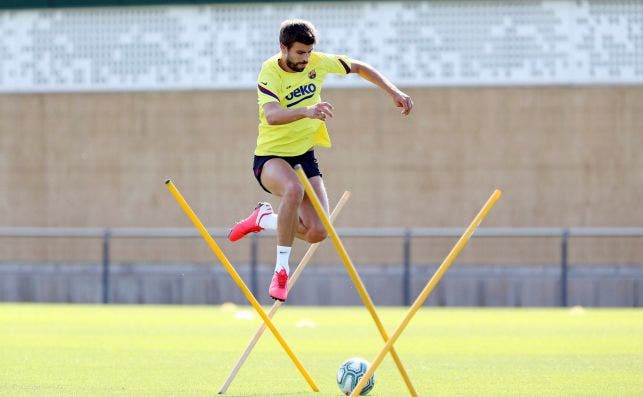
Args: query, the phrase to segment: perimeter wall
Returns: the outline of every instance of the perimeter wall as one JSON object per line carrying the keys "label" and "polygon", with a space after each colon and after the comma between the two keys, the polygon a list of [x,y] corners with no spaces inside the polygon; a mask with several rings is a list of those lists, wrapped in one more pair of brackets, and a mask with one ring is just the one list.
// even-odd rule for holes
{"label": "perimeter wall", "polygon": [[[643,196],[643,133],[643,89],[639,87],[507,87],[503,88],[443,88],[407,89],[416,104],[412,116],[402,117],[383,93],[370,89],[336,89],[325,91],[325,99],[335,105],[335,118],[329,123],[335,147],[317,151],[331,200],[336,201],[344,190],[352,191],[352,198],[337,225],[356,227],[464,227],[495,187],[506,193],[484,226],[518,227],[639,226],[643,212],[639,199]],[[162,183],[171,176],[207,225],[224,228],[245,215],[259,199],[279,202],[260,190],[249,167],[256,134],[256,94],[252,91],[107,93],[6,95],[0,97],[0,127],[3,152],[0,179],[2,220],[5,226],[130,227],[172,227],[188,225]],[[609,250],[606,260],[634,262],[641,258],[642,243],[604,246],[589,242],[585,260]],[[382,257],[381,242],[353,254],[367,263]],[[502,258],[540,262],[546,252],[531,252],[527,260],[519,243],[514,256],[505,249]],[[19,254],[15,250],[28,250],[30,255],[48,245],[2,244],[3,255]],[[493,262],[498,252],[489,252],[484,262]],[[67,253],[88,248],[83,243]],[[141,247],[133,243],[131,256]]]}

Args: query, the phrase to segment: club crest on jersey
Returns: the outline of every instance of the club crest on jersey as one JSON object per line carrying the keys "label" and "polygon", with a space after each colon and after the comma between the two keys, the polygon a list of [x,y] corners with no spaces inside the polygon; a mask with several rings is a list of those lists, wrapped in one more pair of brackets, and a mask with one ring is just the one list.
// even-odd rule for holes
{"label": "club crest on jersey", "polygon": [[315,79],[316,77],[316,72],[314,69],[312,70],[308,73],[308,77],[311,79]]}

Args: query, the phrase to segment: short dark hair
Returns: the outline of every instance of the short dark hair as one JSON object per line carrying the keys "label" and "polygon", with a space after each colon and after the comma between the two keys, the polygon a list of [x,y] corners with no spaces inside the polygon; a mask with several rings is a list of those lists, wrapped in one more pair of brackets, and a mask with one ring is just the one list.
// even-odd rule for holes
{"label": "short dark hair", "polygon": [[299,42],[306,45],[311,45],[316,43],[316,30],[314,26],[311,22],[299,19],[289,19],[281,23],[279,38],[280,43],[290,49],[295,42]]}

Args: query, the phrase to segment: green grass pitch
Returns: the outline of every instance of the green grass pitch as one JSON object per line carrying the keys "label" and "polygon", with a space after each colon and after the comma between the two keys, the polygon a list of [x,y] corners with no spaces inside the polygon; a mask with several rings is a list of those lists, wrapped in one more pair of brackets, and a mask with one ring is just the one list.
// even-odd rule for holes
{"label": "green grass pitch", "polygon": [[[0,304],[0,396],[62,396],[138,395],[155,396],[215,396],[261,321],[250,306],[123,306]],[[423,307],[395,345],[420,395],[453,396],[553,395],[640,396],[643,392],[643,311],[635,309],[527,309],[439,308]],[[275,324],[320,388],[320,393],[313,393],[268,329],[228,390],[229,396],[341,396],[334,379],[336,370],[343,360],[352,356],[361,356],[372,362],[383,343],[365,307],[283,307],[275,317]],[[376,372],[376,384],[371,396],[400,396],[409,395],[392,360],[387,357]],[[377,310],[390,335],[406,313],[406,308],[381,308]]]}

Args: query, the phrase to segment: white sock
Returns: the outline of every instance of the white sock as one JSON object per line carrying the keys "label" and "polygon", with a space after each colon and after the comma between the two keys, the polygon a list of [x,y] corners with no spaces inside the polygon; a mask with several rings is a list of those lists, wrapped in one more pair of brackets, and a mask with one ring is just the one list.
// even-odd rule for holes
{"label": "white sock", "polygon": [[278,229],[277,228],[277,223],[278,215],[274,213],[270,213],[272,214],[267,214],[262,217],[261,218],[259,222],[259,226],[265,229],[274,230]]}
{"label": "white sock", "polygon": [[281,246],[277,245],[277,257],[276,261],[275,272],[279,271],[283,268],[285,269],[287,274],[289,274],[289,258],[291,250],[291,247]]}

